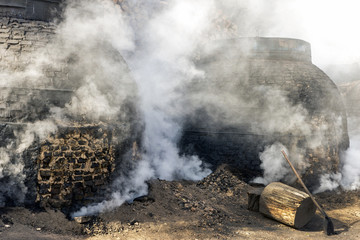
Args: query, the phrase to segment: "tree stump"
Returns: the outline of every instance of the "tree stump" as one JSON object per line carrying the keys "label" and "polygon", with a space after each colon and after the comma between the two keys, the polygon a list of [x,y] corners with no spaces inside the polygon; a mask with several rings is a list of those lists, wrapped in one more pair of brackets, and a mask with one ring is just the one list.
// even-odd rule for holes
{"label": "tree stump", "polygon": [[301,191],[286,185],[279,182],[274,182],[266,186],[260,197],[259,207],[259,211],[263,214],[267,216],[285,224],[296,228],[300,228],[307,224],[315,214],[316,207],[307,193]]}

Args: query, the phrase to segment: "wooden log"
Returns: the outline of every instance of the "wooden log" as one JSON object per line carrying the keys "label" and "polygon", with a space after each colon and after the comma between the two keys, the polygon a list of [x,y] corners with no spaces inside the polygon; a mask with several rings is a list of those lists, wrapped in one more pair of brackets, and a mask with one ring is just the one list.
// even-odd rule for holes
{"label": "wooden log", "polygon": [[247,192],[248,196],[248,210],[252,211],[259,212],[259,204],[261,193],[263,192],[264,188],[252,188]]}
{"label": "wooden log", "polygon": [[287,185],[283,184],[279,182],[274,182],[266,186],[260,197],[259,206],[259,211],[263,214],[278,221],[288,225],[296,228],[300,228],[307,224],[315,214],[316,207],[307,193],[301,191]]}

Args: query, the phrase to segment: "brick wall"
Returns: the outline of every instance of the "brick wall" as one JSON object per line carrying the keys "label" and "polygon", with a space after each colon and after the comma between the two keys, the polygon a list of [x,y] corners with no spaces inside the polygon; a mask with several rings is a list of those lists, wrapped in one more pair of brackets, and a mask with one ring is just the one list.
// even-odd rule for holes
{"label": "brick wall", "polygon": [[113,131],[104,126],[75,127],[64,128],[55,135],[49,138],[46,142],[42,144],[37,162],[38,168],[37,180],[38,182],[38,188],[37,201],[43,204],[49,204],[54,207],[63,207],[78,203],[84,204],[89,203],[104,190],[110,181],[110,176],[115,167],[115,153],[116,143],[112,141],[112,137]]}
{"label": "brick wall", "polygon": [[[189,154],[195,153],[215,167],[225,162],[238,166],[247,175],[260,175],[262,172],[258,153],[263,151],[266,146],[278,141],[282,143],[290,149],[295,147],[304,151],[304,157],[310,164],[306,176],[306,180],[313,188],[317,184],[319,175],[326,173],[337,171],[340,163],[340,153],[349,146],[346,112],[339,92],[336,86],[326,74],[309,61],[299,61],[284,59],[244,59],[238,46],[229,44],[218,52],[219,56],[203,57],[198,63],[198,67],[206,73],[206,78],[196,79],[189,87],[189,96],[198,96],[194,99],[201,99],[196,114],[190,114],[185,125],[185,131],[180,143],[183,153]],[[318,129],[322,126],[328,126],[322,133],[321,146],[314,149],[306,147],[306,138],[313,139],[320,137],[313,132],[305,136],[299,131],[266,133],[266,131],[259,132],[252,128],[268,121],[262,114],[267,103],[260,104],[263,98],[256,89],[260,86],[278,89],[282,95],[287,96],[291,104],[300,104],[308,111],[308,117],[304,120],[314,129]],[[211,101],[217,101],[214,107],[201,108],[202,101],[207,102],[205,97],[200,98],[201,94],[205,96],[212,95]],[[278,125],[282,124],[281,116],[271,116],[279,119]],[[226,120],[226,111],[232,118]],[[224,98],[232,99],[232,102],[223,101]],[[244,105],[244,101],[249,103]],[[239,101],[238,105],[234,104]],[[197,102],[192,105],[196,106]]]}
{"label": "brick wall", "polygon": [[36,20],[48,21],[51,19],[58,16],[60,11],[60,3],[65,0],[0,0],[0,16],[11,17],[15,17]]}
{"label": "brick wall", "polygon": [[[0,87],[0,139],[3,147],[12,146],[11,161],[21,158],[21,163],[24,167],[23,171],[26,176],[25,184],[27,189],[25,204],[32,204],[36,201],[43,205],[49,205],[57,208],[85,204],[95,201],[107,188],[111,182],[113,170],[121,165],[123,155],[131,148],[131,144],[137,136],[136,127],[136,111],[131,101],[122,106],[122,114],[127,116],[128,122],[112,122],[105,120],[100,125],[96,123],[91,125],[83,119],[67,119],[67,126],[60,125],[57,132],[51,136],[43,143],[36,138],[31,147],[19,155],[14,152],[21,139],[17,139],[20,133],[24,131],[29,123],[45,119],[49,116],[51,107],[64,107],[72,97],[75,88],[72,84],[77,81],[75,73],[70,78],[71,70],[66,62],[54,65],[44,64],[36,67],[44,73],[35,84],[29,85],[31,79],[23,79],[19,82],[12,82],[12,76],[20,76],[26,68],[34,64],[42,51],[53,38],[56,27],[53,23],[6,17],[1,17],[0,22],[0,74],[5,74],[9,79],[3,78]],[[4,177],[0,179],[1,184],[8,185],[13,179]],[[8,199],[14,199],[12,195],[8,195]],[[10,204],[22,204],[22,202],[14,202]]]}
{"label": "brick wall", "polygon": [[[0,18],[0,70],[5,71],[19,72],[24,70],[28,66],[33,63],[39,56],[38,54],[34,54],[35,51],[43,49],[51,40],[53,38],[56,27],[53,23],[38,21],[33,21],[15,18],[2,17],[4,18]],[[42,78],[37,87],[42,88],[53,88],[70,89],[66,85],[69,80],[69,70],[65,62],[61,65],[56,67],[43,65],[42,67],[45,74]]]}

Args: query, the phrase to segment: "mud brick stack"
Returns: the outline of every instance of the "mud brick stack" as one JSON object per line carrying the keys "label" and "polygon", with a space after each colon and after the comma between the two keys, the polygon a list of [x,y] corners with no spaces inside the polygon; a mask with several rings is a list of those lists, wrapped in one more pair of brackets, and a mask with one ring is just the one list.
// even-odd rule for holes
{"label": "mud brick stack", "polygon": [[112,132],[104,126],[83,126],[75,128],[71,127],[62,129],[55,135],[49,138],[41,147],[40,154],[38,158],[38,173],[37,177],[38,183],[38,193],[37,200],[43,204],[49,204],[54,207],[59,207],[68,206],[75,203],[88,203],[109,184],[109,178],[115,167],[115,147],[112,143]]}

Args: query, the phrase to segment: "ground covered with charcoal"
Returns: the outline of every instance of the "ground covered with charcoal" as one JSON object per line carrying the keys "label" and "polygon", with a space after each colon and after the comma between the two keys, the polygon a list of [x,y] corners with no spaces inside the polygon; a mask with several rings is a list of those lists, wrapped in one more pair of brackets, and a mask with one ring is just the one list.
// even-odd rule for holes
{"label": "ground covered with charcoal", "polygon": [[[131,203],[127,203],[109,212],[90,217],[85,223],[79,223],[70,219],[60,211],[49,208],[0,208],[0,239],[63,239],[67,240],[88,239],[92,240],[109,239],[262,239],[327,239],[323,232],[323,220],[319,212],[303,229],[297,230],[267,218],[259,213],[247,210],[247,192],[253,187],[243,181],[240,173],[228,166],[223,165],[203,180],[198,182],[186,181],[165,181],[156,179],[149,182],[149,195],[136,199]],[[338,235],[332,237],[332,239],[360,239],[360,191],[346,191],[339,189],[335,191],[322,193],[315,196],[333,220]]]}

